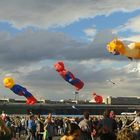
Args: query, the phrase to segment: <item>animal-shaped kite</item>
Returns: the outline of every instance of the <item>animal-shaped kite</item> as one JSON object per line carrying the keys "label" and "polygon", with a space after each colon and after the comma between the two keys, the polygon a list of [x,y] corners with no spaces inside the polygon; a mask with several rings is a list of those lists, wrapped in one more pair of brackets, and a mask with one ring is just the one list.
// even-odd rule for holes
{"label": "animal-shaped kite", "polygon": [[113,40],[107,44],[107,50],[111,53],[115,55],[120,55],[125,56],[132,60],[133,59],[140,59],[140,42],[136,42],[132,43],[127,46],[125,46],[123,42],[117,39],[115,39]]}
{"label": "animal-shaped kite", "polygon": [[84,82],[74,76],[74,74],[69,71],[66,70],[63,62],[61,61],[54,64],[55,69],[60,75],[63,79],[72,85],[75,86],[76,90],[79,90],[83,88],[84,84]]}
{"label": "animal-shaped kite", "polygon": [[96,103],[100,104],[104,101],[103,100],[102,96],[98,95],[95,93],[93,93],[93,99],[94,99]]}
{"label": "animal-shaped kite", "polygon": [[28,93],[27,89],[17,84],[15,84],[13,78],[9,77],[5,77],[7,78],[4,78],[3,83],[5,87],[10,89],[11,90],[16,94],[20,96],[22,96],[26,97],[27,101],[26,99],[26,104],[28,104],[32,105],[36,103],[37,101],[33,95],[29,92]]}

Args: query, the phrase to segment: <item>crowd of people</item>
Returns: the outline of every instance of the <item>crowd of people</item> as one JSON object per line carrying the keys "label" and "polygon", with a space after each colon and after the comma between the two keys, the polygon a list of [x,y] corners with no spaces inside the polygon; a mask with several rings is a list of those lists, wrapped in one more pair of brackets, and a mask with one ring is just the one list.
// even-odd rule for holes
{"label": "crowd of people", "polygon": [[48,113],[47,117],[39,114],[37,115],[31,113],[27,115],[21,116],[9,116],[7,115],[3,112],[0,118],[0,140],[22,140],[24,135],[24,140],[53,140],[54,136],[59,136],[58,140],[140,140],[140,113],[137,113],[137,116],[134,118],[131,117],[131,120],[127,118],[127,116],[124,117],[115,115],[114,111],[105,110],[102,116],[91,116],[88,112],[84,112],[83,116],[82,118],[76,117],[53,117],[51,113]]}

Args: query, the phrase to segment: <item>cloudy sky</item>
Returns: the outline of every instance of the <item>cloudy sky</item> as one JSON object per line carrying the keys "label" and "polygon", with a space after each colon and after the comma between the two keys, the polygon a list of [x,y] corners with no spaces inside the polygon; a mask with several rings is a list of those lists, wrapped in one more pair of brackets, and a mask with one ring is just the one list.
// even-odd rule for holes
{"label": "cloudy sky", "polygon": [[[66,68],[72,72],[77,77],[84,81],[85,85],[83,89],[79,93],[79,99],[88,100],[92,98],[92,92],[94,91],[104,97],[111,96],[140,96],[140,60],[135,60],[131,61],[124,57],[120,56],[114,56],[108,53],[105,45],[115,37],[117,37],[128,42],[140,41],[140,0],[124,0],[126,1],[118,0],[97,0],[42,0],[1,0],[0,3],[0,78],[1,82],[0,87],[0,97],[15,98],[23,99],[24,97],[17,96],[8,89],[4,88],[2,81],[5,76],[12,76],[17,84],[19,84],[25,87],[38,99],[58,100],[65,99],[73,99],[75,88],[63,80],[55,70],[53,64],[60,60],[64,61]],[[116,83],[115,85],[110,82],[109,79]]]}

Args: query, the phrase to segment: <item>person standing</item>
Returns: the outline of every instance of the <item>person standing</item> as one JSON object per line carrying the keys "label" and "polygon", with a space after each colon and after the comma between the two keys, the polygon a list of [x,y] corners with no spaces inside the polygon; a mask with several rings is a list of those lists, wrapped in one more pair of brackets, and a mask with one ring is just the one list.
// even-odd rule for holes
{"label": "person standing", "polygon": [[115,133],[117,130],[117,121],[116,123],[115,119],[111,118],[110,117],[109,111],[107,109],[103,114],[103,116],[104,118],[100,120],[97,126],[97,132],[98,138],[99,136],[101,140],[116,140],[116,136]]}
{"label": "person standing", "polygon": [[37,115],[37,119],[35,123],[36,123],[36,134],[37,140],[42,140],[44,129],[44,123],[39,114]]}
{"label": "person standing", "polygon": [[29,117],[27,129],[27,134],[28,132],[26,139],[27,140],[35,140],[35,139],[36,125],[34,120],[34,116],[32,115],[29,116]]}
{"label": "person standing", "polygon": [[91,134],[92,130],[92,126],[93,126],[91,121],[89,119],[89,112],[84,112],[83,116],[84,114],[84,119],[83,120],[79,122],[79,126],[81,130],[81,135],[80,140],[92,140]]}
{"label": "person standing", "polygon": [[48,133],[48,139],[51,140],[53,139],[53,136],[55,136],[55,131],[54,126],[55,128],[54,122],[52,120],[52,115],[53,114],[49,113],[47,118],[44,124],[44,126],[45,126]]}

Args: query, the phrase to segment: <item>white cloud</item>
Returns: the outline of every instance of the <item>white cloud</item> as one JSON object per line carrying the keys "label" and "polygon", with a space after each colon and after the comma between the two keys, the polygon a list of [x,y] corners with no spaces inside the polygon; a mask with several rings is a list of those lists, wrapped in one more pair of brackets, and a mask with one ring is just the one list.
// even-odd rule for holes
{"label": "white cloud", "polygon": [[[92,98],[91,93],[94,91],[105,97],[110,95],[113,96],[128,96],[139,95],[139,90],[138,86],[140,79],[138,79],[138,72],[135,71],[131,72],[132,71],[134,67],[139,67],[139,63],[134,63],[132,64],[126,63],[126,65],[119,68],[120,69],[113,67],[112,69],[111,64],[112,66],[114,62],[104,63],[108,66],[104,67],[102,65],[105,61],[105,60],[98,62],[90,59],[89,63],[83,62],[80,63],[72,61],[67,61],[65,64],[67,69],[71,71],[77,77],[84,81],[85,85],[83,89],[80,91],[79,98],[82,99],[88,99]],[[26,71],[26,67],[23,69],[27,72],[26,73],[25,75],[21,69],[21,73],[17,73],[14,75],[12,74],[16,81],[16,83],[21,84],[21,85],[26,87],[30,92],[38,98],[44,97],[46,99],[59,100],[63,98],[64,99],[74,98],[73,92],[75,91],[73,86],[68,83],[62,79],[62,77],[55,71],[53,67],[52,67],[54,62],[52,61],[53,62],[48,65],[41,67],[43,68],[37,69],[30,69]],[[9,97],[13,97],[17,98],[19,97],[13,94],[10,90],[6,89],[0,85],[0,88],[2,92],[1,95],[6,95]],[[107,82],[108,79],[112,79],[111,80],[117,84],[115,85]],[[120,65],[121,61],[117,61],[115,65]],[[2,78],[0,75],[0,79]],[[97,68],[100,67],[100,69]]]}
{"label": "white cloud", "polygon": [[140,42],[140,35],[131,35],[128,37],[123,37],[122,40],[124,40],[134,42]]}
{"label": "white cloud", "polygon": [[[114,58],[119,60],[121,57],[120,56],[116,58],[108,53],[106,49],[106,43],[112,39],[114,34],[109,30],[104,30],[96,34],[94,39],[90,44],[83,43],[76,41],[65,35],[61,33],[50,33],[46,31],[35,31],[37,32],[30,31],[26,31],[14,37],[8,37],[8,39],[1,38],[0,46],[0,65],[1,70],[0,77],[1,82],[6,73],[10,73],[17,83],[28,88],[29,92],[31,90],[32,94],[39,98],[43,97],[47,99],[56,99],[58,100],[63,98],[66,99],[73,98],[73,93],[75,90],[73,86],[63,80],[58,73],[54,70],[53,65],[57,60],[62,60],[66,63],[66,68],[75,74],[75,76],[79,78],[85,82],[85,86],[80,92],[80,97],[81,99],[85,98],[90,99],[92,90],[96,91],[104,96],[113,95],[116,90],[118,93],[115,97],[123,94],[127,96],[132,95],[132,89],[135,95],[139,95],[138,84],[138,79],[136,80],[138,76],[137,72],[128,73],[128,71],[132,70],[134,66],[130,66],[129,69],[120,61],[112,61]],[[10,97],[19,98],[14,93],[0,85],[1,95]],[[106,82],[107,79],[111,79],[117,82],[117,79],[126,79],[122,82],[119,81],[117,86],[114,87]],[[115,66],[120,65],[120,68],[112,67],[114,63],[115,62]],[[129,84],[132,79],[134,85]],[[130,62],[126,62],[127,65]]]}
{"label": "white cloud", "polygon": [[[37,63],[41,63],[46,60],[71,60],[75,61],[79,60],[80,61],[94,59],[94,58],[98,59],[102,58],[107,59],[115,59],[117,58],[118,60],[122,57],[116,57],[114,56],[109,54],[106,49],[106,44],[112,39],[114,35],[112,34],[110,30],[105,30],[97,33],[93,41],[89,44],[74,40],[67,36],[62,33],[50,33],[46,31],[42,31],[42,30],[34,32],[30,31],[26,31],[21,33],[14,37],[9,37],[9,39],[5,40],[5,38],[1,38],[0,46],[0,61],[1,69],[7,70],[8,69],[13,71],[17,70],[21,71],[24,67],[28,66],[33,65],[33,69]],[[28,69],[26,71],[30,69],[28,67]]]}
{"label": "white cloud", "polygon": [[87,36],[91,38],[93,41],[93,37],[96,35],[97,31],[95,28],[88,28],[84,30],[84,32],[86,35]]}
{"label": "white cloud", "polygon": [[140,32],[140,27],[139,29],[140,25],[140,16],[135,16],[137,17],[132,18],[124,25],[124,29],[127,30],[131,30],[133,32]]}
{"label": "white cloud", "polygon": [[78,1],[72,0],[52,0],[54,1],[46,0],[30,0],[26,1],[18,0],[12,0],[10,3],[9,0],[3,0],[5,1],[0,1],[0,18],[2,21],[6,21],[10,22],[14,26],[18,28],[29,26],[37,26],[43,28],[45,28],[57,26],[64,26],[72,23],[81,19],[94,17],[98,15],[108,15],[113,12],[117,11],[121,11],[128,12],[138,9],[139,9],[140,1],[136,0],[127,0],[123,1],[113,0],[107,0],[106,2],[103,0],[98,1],[92,0],[94,1],[88,0],[76,0]]}
{"label": "white cloud", "polygon": [[[51,33],[44,31],[40,31],[34,32],[30,31],[26,31],[14,37],[10,37],[6,40],[1,40],[0,45],[0,49],[1,63],[0,61],[1,69],[1,73],[0,78],[2,80],[6,73],[10,73],[12,77],[16,80],[17,83],[27,87],[29,91],[34,89],[33,94],[40,97],[44,96],[44,98],[49,99],[73,98],[72,92],[74,91],[74,87],[69,84],[63,80],[53,68],[53,64],[58,60],[62,60],[66,63],[66,68],[73,72],[75,76],[79,78],[85,82],[85,88],[80,91],[80,95],[84,95],[86,92],[88,99],[90,96],[90,94],[94,87],[97,91],[100,89],[107,89],[106,83],[104,82],[108,79],[112,79],[112,76],[115,77],[122,75],[124,75],[123,71],[116,69],[117,70],[107,67],[112,64],[111,59],[115,58],[107,52],[106,47],[106,43],[112,39],[113,35],[111,31],[105,30],[106,31],[99,32],[95,35],[95,39],[91,43],[90,45],[85,43],[78,42],[61,33]],[[7,94],[16,98],[14,94],[11,91],[0,86],[1,91],[3,91],[2,95]],[[102,57],[104,59],[102,62]]]}
{"label": "white cloud", "polygon": [[139,63],[133,62],[125,66],[124,67],[125,71],[128,73],[135,73],[139,71],[139,70],[138,66],[139,68]]}
{"label": "white cloud", "polygon": [[[136,16],[134,17],[129,19],[127,22],[120,26],[112,30],[114,31],[111,32],[116,33],[127,31],[130,31],[135,33],[139,33],[140,31],[140,27],[139,29],[140,25],[140,16]],[[128,36],[130,37],[126,40],[130,39],[135,40],[137,41],[137,40],[139,36],[140,35],[136,35],[132,36]]]}

